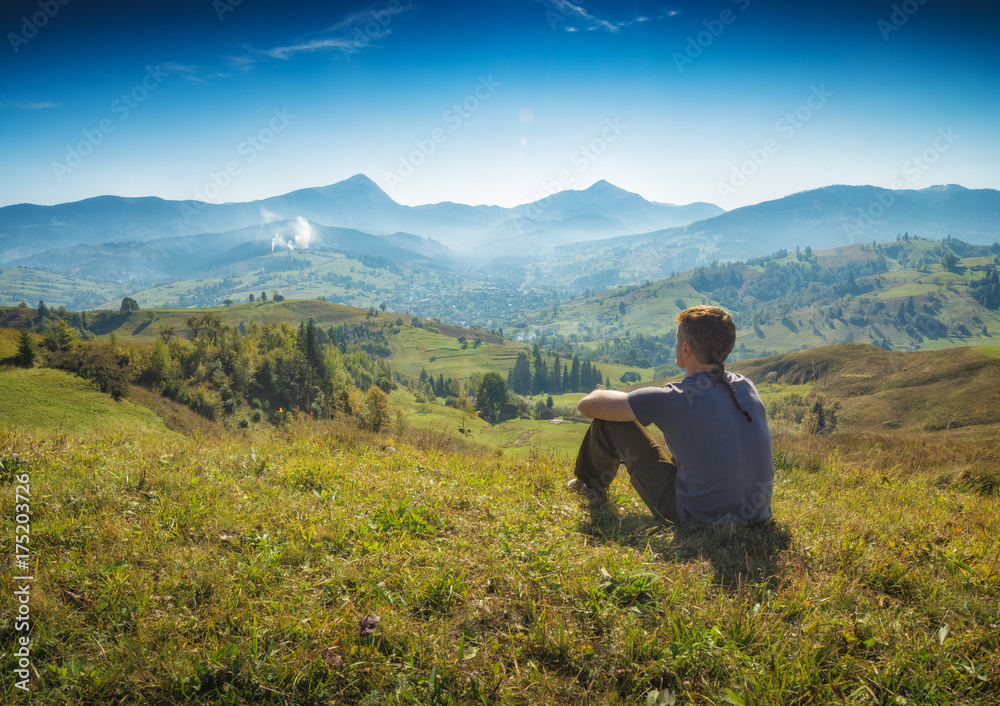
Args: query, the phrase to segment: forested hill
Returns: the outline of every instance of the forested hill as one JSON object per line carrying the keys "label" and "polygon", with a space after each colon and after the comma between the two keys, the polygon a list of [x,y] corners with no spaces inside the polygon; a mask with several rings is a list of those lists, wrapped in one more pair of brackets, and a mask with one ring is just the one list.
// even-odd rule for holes
{"label": "forested hill", "polygon": [[690,305],[709,304],[722,306],[732,313],[739,329],[733,359],[743,359],[836,343],[869,342],[886,349],[921,350],[973,345],[994,345],[1000,338],[1000,282],[996,269],[1000,245],[977,246],[950,237],[941,241],[905,236],[894,242],[851,245],[826,251],[779,251],[770,256],[691,270],[666,279],[603,291],[587,290],[581,298],[554,303],[523,318],[512,331],[551,348],[567,343],[594,351],[595,358],[639,367],[672,368],[676,313]]}

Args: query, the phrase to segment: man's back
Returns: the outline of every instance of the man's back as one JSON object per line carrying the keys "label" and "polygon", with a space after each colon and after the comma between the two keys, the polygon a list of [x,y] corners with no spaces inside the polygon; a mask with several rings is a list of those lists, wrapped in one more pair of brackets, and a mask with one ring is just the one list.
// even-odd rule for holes
{"label": "man's back", "polygon": [[770,503],[773,485],[773,466],[771,442],[763,404],[752,382],[743,376],[729,372],[724,373],[731,383],[741,406],[753,417],[751,422],[734,402],[727,386],[718,380],[718,372],[710,371],[696,373],[662,388],[643,388],[628,394],[628,401],[636,418],[643,427],[653,422],[661,430],[678,468],[676,481],[677,509],[681,521],[702,523],[762,521],[771,517]]}

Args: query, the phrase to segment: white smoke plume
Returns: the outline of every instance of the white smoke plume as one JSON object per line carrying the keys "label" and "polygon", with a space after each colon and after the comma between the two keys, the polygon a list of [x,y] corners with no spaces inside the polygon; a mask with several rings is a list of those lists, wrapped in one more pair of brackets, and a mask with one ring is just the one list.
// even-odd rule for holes
{"label": "white smoke plume", "polygon": [[[272,252],[277,248],[297,249],[308,249],[310,245],[315,239],[315,233],[309,221],[299,215],[294,222],[282,224],[282,227],[272,236]],[[265,211],[269,216],[274,215]]]}

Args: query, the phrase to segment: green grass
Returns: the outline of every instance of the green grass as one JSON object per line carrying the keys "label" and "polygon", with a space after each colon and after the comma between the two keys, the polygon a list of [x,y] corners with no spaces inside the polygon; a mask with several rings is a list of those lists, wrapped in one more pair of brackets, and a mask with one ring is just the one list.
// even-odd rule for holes
{"label": "green grass", "polygon": [[439,374],[459,380],[466,380],[473,374],[494,371],[499,372],[504,376],[514,367],[519,351],[524,349],[524,345],[508,342],[504,345],[493,343],[484,343],[477,347],[473,346],[475,333],[468,331],[464,332],[469,341],[466,349],[462,349],[461,344],[456,337],[408,326],[409,318],[403,317],[407,323],[395,337],[391,362],[396,369],[411,377],[419,376],[422,369],[436,378]]}
{"label": "green grass", "polygon": [[[865,344],[843,344],[737,363],[731,367],[754,380],[766,401],[779,400],[783,394],[794,390],[789,384],[811,383],[812,391],[840,404],[840,427],[853,432],[914,433],[961,429],[982,436],[984,444],[993,436],[1000,421],[1000,390],[995,383],[1000,377],[997,347],[971,347],[919,352],[886,352]],[[772,398],[767,376],[772,370],[778,378],[777,396]]]}
{"label": "green grass", "polygon": [[[244,302],[226,306],[198,309],[143,309],[129,314],[113,332],[121,342],[153,342],[158,338],[160,327],[169,326],[175,328],[175,333],[186,336],[188,331],[185,321],[192,316],[200,316],[208,312],[218,313],[226,325],[237,326],[242,322],[248,324],[252,321],[260,325],[267,323],[287,321],[297,326],[299,322],[314,316],[322,327],[335,326],[347,322],[357,322],[365,319],[366,310],[314,300],[286,300],[278,303],[269,300],[265,302]],[[395,320],[395,315],[381,314]]]}
{"label": "green grass", "polygon": [[[372,436],[349,427],[292,424],[282,432],[211,441],[179,441],[114,434],[54,434],[7,426],[0,431],[0,459],[32,477],[31,549],[38,562],[31,594],[31,703],[439,703],[645,703],[650,691],[666,691],[680,703],[993,703],[1000,695],[1000,565],[1000,497],[937,477],[930,466],[897,468],[898,448],[880,447],[878,438],[825,439],[779,438],[774,524],[752,528],[667,528],[654,524],[627,482],[614,484],[611,505],[591,508],[564,487],[572,472],[567,461],[540,452],[527,461],[496,453],[467,455],[401,438]],[[12,536],[14,485],[3,485],[1,528]],[[15,699],[12,656],[6,652],[0,678],[5,699]],[[1,582],[11,616],[14,585],[6,572]],[[358,627],[369,614],[381,618],[369,636]],[[8,645],[14,634],[9,616],[0,627]]]}
{"label": "green grass", "polygon": [[0,420],[8,420],[25,429],[49,430],[71,433],[90,431],[113,430],[123,433],[161,433],[176,438],[159,417],[144,406],[134,404],[127,399],[117,402],[101,392],[92,384],[65,371],[42,368],[29,369],[3,368],[0,372]]}
{"label": "green grass", "polygon": [[[510,420],[492,425],[478,417],[465,414],[461,411],[444,405],[440,401],[417,403],[408,391],[400,389],[390,394],[390,402],[405,413],[406,425],[419,433],[426,439],[444,446],[458,442],[472,446],[498,449],[506,455],[517,458],[532,458],[540,454],[554,454],[568,460],[577,452],[585,427],[579,420],[563,419],[556,423],[548,420]],[[559,396],[559,404],[574,404],[583,396],[578,393]]]}
{"label": "green grass", "polygon": [[[775,432],[775,521],[759,527],[665,527],[654,523],[622,472],[607,504],[591,506],[566,488],[584,424],[518,420],[492,426],[441,404],[419,403],[402,388],[390,396],[407,421],[384,436],[361,431],[345,420],[323,423],[293,417],[280,429],[259,425],[229,434],[191,429],[187,437],[167,431],[161,417],[129,401],[116,403],[75,377],[55,370],[0,369],[0,532],[15,537],[16,474],[30,474],[32,703],[515,704],[636,704],[662,693],[665,702],[704,704],[913,703],[996,703],[1000,696],[1000,461],[997,348],[896,354],[853,343],[733,365],[756,380],[766,402],[813,391],[842,402],[842,434],[807,436]],[[6,610],[0,621],[0,694],[15,703],[15,582],[8,571],[0,579]],[[474,360],[451,344],[428,335],[456,370]],[[974,423],[937,427],[933,413]],[[905,415],[895,428],[877,423],[889,413]],[[10,350],[14,339],[0,331],[0,352]],[[370,631],[358,627],[372,614],[380,619]],[[555,402],[571,406],[580,395],[560,395]]]}

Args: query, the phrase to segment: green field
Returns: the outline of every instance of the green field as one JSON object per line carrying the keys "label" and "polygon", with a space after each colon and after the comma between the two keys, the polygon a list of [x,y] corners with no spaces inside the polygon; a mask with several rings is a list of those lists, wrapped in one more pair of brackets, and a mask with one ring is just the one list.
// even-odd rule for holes
{"label": "green field", "polygon": [[147,408],[127,400],[115,401],[88,382],[65,371],[41,368],[27,370],[7,368],[0,370],[0,419],[16,424],[21,428],[59,432],[94,432],[105,431],[127,435],[156,433],[174,436],[161,419]]}
{"label": "green field", "polygon": [[[591,507],[564,487],[572,472],[568,459],[538,450],[524,458],[507,452],[465,453],[417,430],[379,437],[344,424],[292,423],[282,429],[216,439],[28,429],[4,412],[0,422],[0,458],[4,468],[0,531],[14,537],[14,474],[29,474],[31,491],[30,685],[32,703],[509,704],[618,704],[995,703],[1000,696],[1000,570],[1000,502],[998,453],[958,439],[924,440],[849,434],[818,438],[778,436],[774,521],[761,527],[665,527],[654,523],[627,482],[617,482],[608,505]],[[1,659],[0,688],[7,702],[18,700],[16,661],[9,648]],[[976,461],[980,476],[942,475],[940,467]],[[17,585],[7,572],[0,581],[12,616]]]}
{"label": "green field", "polygon": [[[319,422],[298,412],[243,428],[196,422],[194,412],[138,388],[118,403],[63,370],[2,368],[0,376],[0,532],[15,537],[16,475],[30,475],[30,686],[32,703],[228,704],[622,704],[995,703],[1000,697],[1000,446],[1000,347],[905,353],[845,343],[733,364],[756,382],[766,404],[782,410],[800,396],[807,410],[817,394],[839,404],[839,430],[814,436],[788,421],[772,425],[776,475],[772,522],[754,527],[667,527],[654,522],[622,472],[607,503],[591,505],[566,489],[585,421],[513,420],[494,425],[440,403],[420,402],[402,386],[391,393],[393,420],[381,435],[362,429],[351,417]],[[465,376],[510,363],[517,346],[488,343],[463,350],[452,328],[438,334],[404,325],[394,342],[399,369],[430,366],[448,376]],[[234,324],[249,314],[358,320],[359,311],[311,301],[222,310]],[[11,704],[19,698],[15,657],[9,647],[0,657],[0,691]],[[0,579],[8,611],[0,630],[13,639],[16,583],[9,571]],[[14,354],[15,333],[0,330],[0,356]],[[125,350],[125,330],[144,321],[140,310],[116,334]],[[572,407],[579,393],[555,396],[556,406]],[[173,321],[187,312],[162,312],[160,322]]]}

